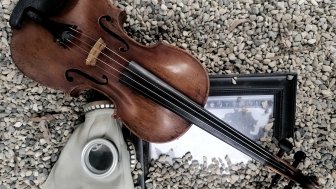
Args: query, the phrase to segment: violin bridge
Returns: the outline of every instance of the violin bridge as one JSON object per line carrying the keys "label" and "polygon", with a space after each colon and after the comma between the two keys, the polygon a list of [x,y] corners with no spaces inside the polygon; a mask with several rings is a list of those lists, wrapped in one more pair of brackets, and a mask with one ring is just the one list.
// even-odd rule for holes
{"label": "violin bridge", "polygon": [[102,38],[99,38],[94,45],[90,51],[87,58],[86,59],[86,65],[93,66],[95,66],[97,61],[97,59],[101,52],[106,48],[106,44],[103,40]]}

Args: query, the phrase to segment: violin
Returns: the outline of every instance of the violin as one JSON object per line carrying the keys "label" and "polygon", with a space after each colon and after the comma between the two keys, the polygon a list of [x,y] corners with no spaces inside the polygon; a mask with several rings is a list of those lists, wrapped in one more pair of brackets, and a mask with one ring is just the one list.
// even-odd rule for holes
{"label": "violin", "polygon": [[300,184],[303,189],[318,189],[319,187],[316,177],[307,176],[284,160],[268,151],[224,122],[203,108],[209,92],[209,78],[207,72],[198,60],[183,50],[167,44],[159,43],[153,46],[143,46],[128,36],[122,27],[127,14],[111,5],[108,0],[82,0],[20,0],[14,9],[10,19],[10,24],[13,30],[11,45],[12,59],[20,70],[30,78],[44,85],[61,90],[75,97],[85,89],[94,89],[106,95],[115,105],[117,109],[115,116],[119,118],[129,130],[139,137],[150,142],[166,142],[176,139],[188,130],[191,124],[196,125],[251,157],[269,167],[280,175]]}

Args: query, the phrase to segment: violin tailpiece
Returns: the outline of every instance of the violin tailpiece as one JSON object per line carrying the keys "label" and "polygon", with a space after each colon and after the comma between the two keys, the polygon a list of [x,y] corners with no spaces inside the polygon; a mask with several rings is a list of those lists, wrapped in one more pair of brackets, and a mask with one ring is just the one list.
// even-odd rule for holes
{"label": "violin tailpiece", "polygon": [[90,51],[87,58],[86,59],[86,65],[93,66],[95,66],[97,61],[97,59],[101,52],[106,48],[106,44],[103,40],[102,38],[99,38],[94,45]]}

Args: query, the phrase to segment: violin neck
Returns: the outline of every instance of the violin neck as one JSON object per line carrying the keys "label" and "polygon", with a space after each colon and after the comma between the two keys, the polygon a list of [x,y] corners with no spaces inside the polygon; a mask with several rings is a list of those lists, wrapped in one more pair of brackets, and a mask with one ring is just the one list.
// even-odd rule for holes
{"label": "violin neck", "polygon": [[293,167],[272,154],[249,138],[242,134],[195,102],[172,87],[134,62],[130,62],[127,68],[123,73],[120,79],[120,82],[129,87],[134,89],[138,92],[175,113],[209,133],[237,149],[254,159],[270,167],[277,172],[301,184],[300,180],[306,180],[304,175],[303,175]]}

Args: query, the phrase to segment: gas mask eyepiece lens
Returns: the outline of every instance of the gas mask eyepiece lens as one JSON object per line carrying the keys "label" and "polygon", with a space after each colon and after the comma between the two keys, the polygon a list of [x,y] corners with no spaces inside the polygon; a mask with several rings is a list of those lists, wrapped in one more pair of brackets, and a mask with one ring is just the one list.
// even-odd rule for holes
{"label": "gas mask eyepiece lens", "polygon": [[111,174],[115,168],[118,161],[118,153],[113,143],[105,139],[95,139],[91,141],[84,147],[82,154],[82,165],[85,171],[90,175],[97,178],[107,176]]}
{"label": "gas mask eyepiece lens", "polygon": [[87,165],[90,171],[97,174],[103,174],[103,173],[108,171],[108,170],[111,166],[113,162],[113,157],[112,153],[108,147],[106,145],[102,144],[96,144],[89,150],[88,161],[88,165]]}

